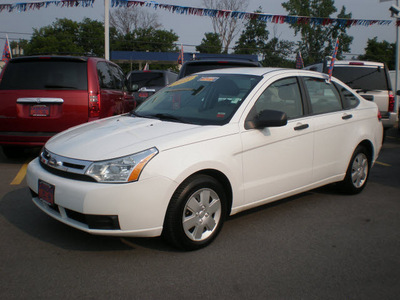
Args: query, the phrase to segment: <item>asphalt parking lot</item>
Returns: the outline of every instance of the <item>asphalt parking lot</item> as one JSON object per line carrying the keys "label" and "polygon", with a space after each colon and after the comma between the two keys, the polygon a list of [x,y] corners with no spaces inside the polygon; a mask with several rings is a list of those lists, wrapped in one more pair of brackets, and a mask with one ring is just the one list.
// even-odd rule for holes
{"label": "asphalt parking lot", "polygon": [[0,232],[2,239],[0,246],[0,299],[7,299],[111,299],[301,299],[398,299],[400,292],[400,133],[394,128],[388,134],[378,161],[372,170],[368,186],[361,194],[353,196],[343,195],[335,191],[334,186],[321,188],[240,214],[229,218],[217,240],[207,248],[193,252],[180,252],[166,245],[162,239],[127,239],[93,236],[58,223],[37,209],[30,199],[30,195],[23,178],[25,164],[38,153],[31,150],[18,160],[8,160],[0,153]]}

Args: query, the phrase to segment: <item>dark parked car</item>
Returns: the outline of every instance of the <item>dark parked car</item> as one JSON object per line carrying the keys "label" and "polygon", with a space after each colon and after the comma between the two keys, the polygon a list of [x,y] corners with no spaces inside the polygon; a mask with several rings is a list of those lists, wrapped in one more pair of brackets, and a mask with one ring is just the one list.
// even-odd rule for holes
{"label": "dark parked car", "polygon": [[139,105],[150,96],[162,88],[176,81],[178,74],[174,72],[166,70],[138,70],[136,71],[132,71],[128,73],[127,78],[128,85],[133,94],[138,106]]}
{"label": "dark parked car", "polygon": [[24,146],[42,146],[53,135],[76,125],[98,119],[127,112],[136,107],[132,96],[128,95],[123,72],[118,65],[102,58],[62,56],[31,56],[11,59],[0,75],[0,143],[6,156],[13,156]]}
{"label": "dark parked car", "polygon": [[263,67],[260,63],[256,61],[238,59],[226,58],[221,59],[205,59],[188,61],[183,64],[178,75],[178,79],[182,78],[191,74],[203,71],[226,68],[249,67]]}

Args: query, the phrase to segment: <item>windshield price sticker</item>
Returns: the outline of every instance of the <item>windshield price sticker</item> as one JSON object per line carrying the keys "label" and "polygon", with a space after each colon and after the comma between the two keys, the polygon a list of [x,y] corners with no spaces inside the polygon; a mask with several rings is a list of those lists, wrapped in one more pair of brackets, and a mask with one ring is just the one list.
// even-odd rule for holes
{"label": "windshield price sticker", "polygon": [[202,77],[197,81],[204,82],[214,82],[218,80],[220,78],[218,77]]}

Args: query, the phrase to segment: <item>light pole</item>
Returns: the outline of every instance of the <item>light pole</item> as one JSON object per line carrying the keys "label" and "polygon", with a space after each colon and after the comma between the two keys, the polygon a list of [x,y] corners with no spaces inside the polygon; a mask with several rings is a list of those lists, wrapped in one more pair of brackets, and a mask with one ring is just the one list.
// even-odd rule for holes
{"label": "light pole", "polygon": [[399,79],[399,52],[400,48],[399,43],[399,35],[400,35],[399,31],[400,29],[398,25],[397,27],[397,22],[399,19],[400,8],[399,7],[399,0],[396,0],[396,6],[392,5],[389,9],[391,12],[393,17],[395,18],[396,22],[395,27],[396,25],[396,41],[395,68],[395,92],[394,90],[395,96],[395,112],[398,113],[399,111],[399,103],[397,93],[398,89],[400,88],[398,83]]}
{"label": "light pole", "polygon": [[110,56],[109,37],[109,12],[110,0],[104,0],[104,4],[105,8],[104,13],[104,19],[105,37],[105,59],[109,60],[110,59],[109,55]]}

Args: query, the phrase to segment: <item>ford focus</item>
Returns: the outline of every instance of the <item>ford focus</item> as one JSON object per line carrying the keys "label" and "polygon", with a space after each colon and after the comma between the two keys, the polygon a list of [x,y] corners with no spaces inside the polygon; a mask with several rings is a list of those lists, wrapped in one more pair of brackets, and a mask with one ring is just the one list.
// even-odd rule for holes
{"label": "ford focus", "polygon": [[39,157],[28,164],[27,179],[35,205],[50,216],[72,227],[92,234],[135,237],[151,237],[162,236],[174,246],[187,250],[195,250],[210,244],[220,232],[225,219],[229,216],[251,208],[332,183],[343,191],[352,194],[361,192],[366,185],[370,171],[381,149],[383,129],[376,104],[365,100],[342,82],[325,74],[302,70],[261,68],[236,68],[202,72],[181,79],[157,92],[133,112],[96,121],[74,127],[55,136],[46,143]]}

